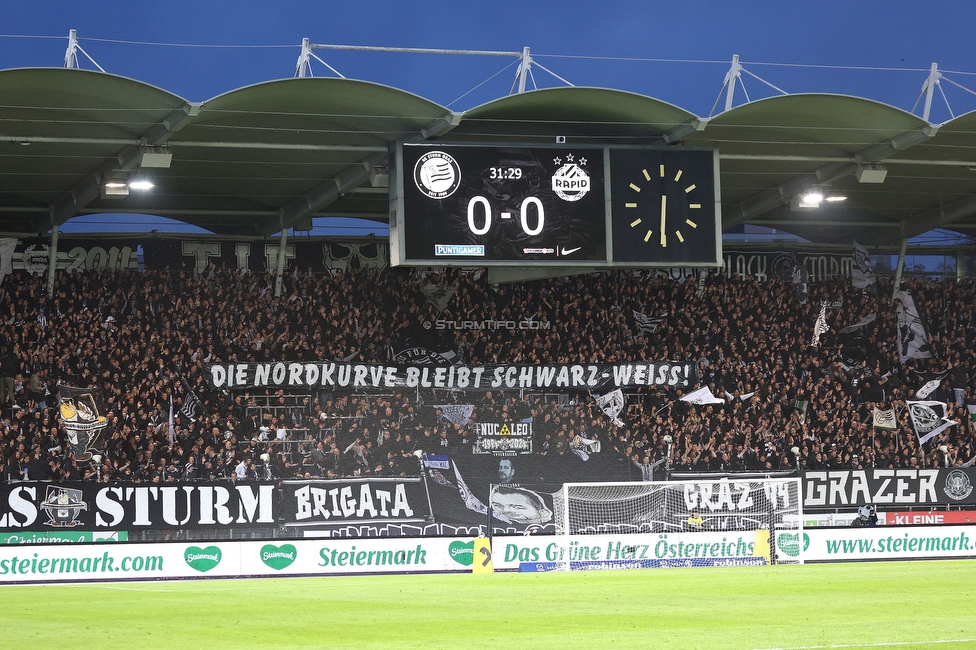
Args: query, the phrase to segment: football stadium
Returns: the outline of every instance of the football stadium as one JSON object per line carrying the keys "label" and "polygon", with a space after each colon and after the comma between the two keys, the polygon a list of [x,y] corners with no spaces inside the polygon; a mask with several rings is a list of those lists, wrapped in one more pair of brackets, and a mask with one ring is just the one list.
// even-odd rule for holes
{"label": "football stadium", "polygon": [[[63,67],[0,69],[0,617],[8,647],[546,647],[787,648],[976,647],[970,596],[976,576],[976,237],[976,112],[933,122],[931,108],[949,74],[932,64],[914,112],[859,97],[817,92],[735,101],[745,67],[735,56],[713,113],[704,117],[648,95],[597,87],[534,88],[530,49],[509,54],[517,70],[511,94],[460,112],[387,84],[310,73],[324,46],[304,41],[294,74],[195,102],[141,81],[77,65],[87,55],[72,30]],[[194,227],[194,231],[76,232],[70,222],[89,215],[151,215]],[[323,223],[351,218],[374,224],[382,235],[317,234]]]}

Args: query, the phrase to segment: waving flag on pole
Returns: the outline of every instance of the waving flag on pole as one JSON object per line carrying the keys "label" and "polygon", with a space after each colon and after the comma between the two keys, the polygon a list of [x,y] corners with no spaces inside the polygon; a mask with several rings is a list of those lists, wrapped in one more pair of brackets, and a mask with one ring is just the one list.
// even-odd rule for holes
{"label": "waving flag on pole", "polygon": [[191,421],[191,422],[206,415],[205,409],[202,403],[192,390],[187,386],[183,398],[183,404],[179,412],[181,416]]}
{"label": "waving flag on pole", "polygon": [[946,404],[935,401],[912,401],[907,401],[913,427],[918,438],[920,446],[957,423],[947,417],[948,411]]}
{"label": "waving flag on pole", "polygon": [[870,260],[870,256],[866,248],[860,244],[855,239],[853,242],[853,265],[851,269],[852,279],[852,286],[855,288],[864,288],[877,283],[877,278],[871,268]]}
{"label": "waving flag on pole", "polygon": [[898,350],[901,363],[911,358],[920,359],[932,358],[932,351],[927,332],[920,314],[910,293],[906,291],[897,291],[894,297],[897,320],[899,343]]}
{"label": "waving flag on pole", "polygon": [[597,404],[601,409],[611,420],[617,427],[623,427],[624,423],[619,417],[620,413],[622,412],[626,402],[625,396],[620,388],[603,395],[596,395],[595,400]]}
{"label": "waving flag on pole", "polygon": [[875,406],[873,413],[873,428],[887,430],[897,430],[898,428],[895,408],[885,409],[881,409]]}
{"label": "waving flag on pole", "polygon": [[707,386],[696,390],[680,398],[679,400],[699,405],[714,404],[725,404],[725,401],[713,395]]}
{"label": "waving flag on pole", "polygon": [[174,413],[174,409],[173,398],[170,394],[169,404],[168,425],[168,441],[171,445],[175,442]]}
{"label": "waving flag on pole", "polygon": [[650,316],[635,310],[633,312],[634,317],[638,324],[640,334],[653,333],[666,319],[668,315],[668,312],[656,317]]}
{"label": "waving flag on pole", "polygon": [[6,275],[12,273],[12,261],[18,239],[14,238],[0,238],[0,284]]}
{"label": "waving flag on pole", "polygon": [[826,312],[829,302],[823,301],[819,315],[814,325],[813,333],[811,343],[811,347],[819,347],[820,336],[828,331],[828,328],[826,322]]}

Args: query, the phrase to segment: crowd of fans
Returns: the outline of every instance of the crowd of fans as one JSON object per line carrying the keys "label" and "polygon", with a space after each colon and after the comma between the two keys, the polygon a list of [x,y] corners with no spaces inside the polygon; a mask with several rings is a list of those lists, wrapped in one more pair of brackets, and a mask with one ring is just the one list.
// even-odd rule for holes
{"label": "crowd of fans", "polygon": [[[387,269],[329,275],[298,269],[284,276],[281,297],[274,297],[275,276],[213,267],[206,270],[58,272],[53,298],[47,299],[44,278],[17,271],[0,284],[2,406],[0,474],[4,480],[166,481],[215,478],[250,479],[417,473],[413,451],[471,453],[471,421],[497,419],[533,422],[534,454],[579,453],[598,440],[601,451],[626,458],[636,478],[663,478],[664,470],[715,471],[968,466],[976,454],[968,404],[976,404],[976,330],[973,282],[912,280],[905,283],[928,322],[933,358],[902,361],[890,285],[854,290],[847,279],[812,286],[803,303],[793,283],[730,277],[713,271],[700,281],[678,281],[654,272],[618,271],[494,286],[480,272]],[[305,360],[395,361],[398,351],[418,347],[445,355],[456,363],[575,363],[679,360],[697,363],[702,384],[724,403],[699,407],[680,400],[686,389],[647,388],[629,394],[619,427],[585,394],[401,392],[379,395],[317,393],[301,396],[214,391],[203,382],[204,363]],[[102,388],[107,425],[90,458],[71,450],[56,404],[59,385]],[[935,377],[941,383],[928,399],[946,402],[957,425],[920,447],[905,406],[918,388]],[[435,322],[531,321],[534,327],[469,329],[431,326]],[[190,391],[202,400],[203,414],[194,420],[177,415],[171,432],[169,410],[179,411]],[[452,421],[434,407],[449,403],[475,405],[470,421]],[[872,427],[874,408],[896,409],[896,430]],[[456,288],[442,311],[423,292],[431,285]],[[813,325],[826,300],[828,331],[812,346]],[[653,331],[635,321],[634,311],[663,320]],[[851,333],[839,331],[871,314],[877,318]],[[261,408],[288,399],[287,408]]]}

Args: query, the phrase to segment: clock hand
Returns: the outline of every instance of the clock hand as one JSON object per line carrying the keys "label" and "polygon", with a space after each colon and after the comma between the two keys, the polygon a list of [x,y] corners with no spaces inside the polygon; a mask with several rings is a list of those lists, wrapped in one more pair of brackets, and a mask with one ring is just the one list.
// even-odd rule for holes
{"label": "clock hand", "polygon": [[667,196],[662,194],[661,201],[660,230],[660,244],[663,248],[667,246],[666,229],[666,210]]}

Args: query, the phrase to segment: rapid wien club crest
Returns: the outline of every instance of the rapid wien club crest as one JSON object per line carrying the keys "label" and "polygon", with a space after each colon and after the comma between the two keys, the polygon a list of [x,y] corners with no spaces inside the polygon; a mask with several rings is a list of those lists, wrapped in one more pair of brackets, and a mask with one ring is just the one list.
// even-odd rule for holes
{"label": "rapid wien club crest", "polygon": [[556,195],[564,201],[573,202],[579,201],[589,192],[591,184],[589,175],[584,168],[587,162],[586,158],[581,157],[577,160],[573,153],[567,153],[565,159],[558,157],[553,159],[554,164],[559,166],[552,178],[552,189]]}

